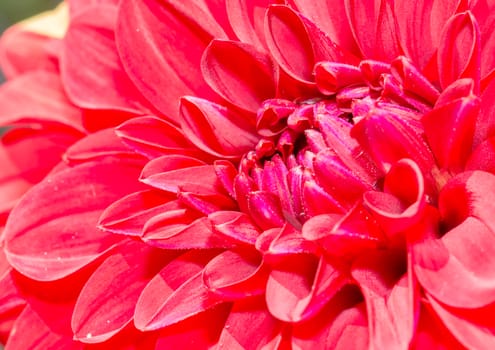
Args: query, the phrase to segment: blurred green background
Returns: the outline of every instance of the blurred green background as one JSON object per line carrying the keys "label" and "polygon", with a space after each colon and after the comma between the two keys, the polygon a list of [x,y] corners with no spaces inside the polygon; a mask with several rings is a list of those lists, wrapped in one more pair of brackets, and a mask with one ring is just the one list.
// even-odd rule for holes
{"label": "blurred green background", "polygon": [[2,31],[11,24],[40,12],[44,10],[49,9],[55,7],[59,0],[0,0],[0,31]]}

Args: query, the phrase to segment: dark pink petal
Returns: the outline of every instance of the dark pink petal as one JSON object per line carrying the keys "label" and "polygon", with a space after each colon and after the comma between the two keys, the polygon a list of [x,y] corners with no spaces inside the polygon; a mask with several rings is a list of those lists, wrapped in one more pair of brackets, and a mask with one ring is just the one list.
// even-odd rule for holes
{"label": "dark pink petal", "polygon": [[426,239],[417,243],[412,246],[414,270],[418,280],[427,293],[447,305],[464,308],[477,308],[493,303],[495,299],[494,249],[485,243],[493,239],[493,233],[482,222],[470,216],[440,239]]}
{"label": "dark pink petal", "polygon": [[359,65],[359,67],[362,73],[364,78],[370,87],[371,89],[378,90],[382,89],[381,81],[382,75],[390,72],[390,64],[387,64],[380,61],[372,60],[362,60]]}
{"label": "dark pink petal", "polygon": [[399,30],[401,46],[408,57],[410,57],[420,70],[424,69],[428,63],[432,58],[440,43],[441,34],[445,24],[456,11],[461,1],[439,0],[423,0],[415,1],[401,0],[394,2],[394,11],[397,25]]}
{"label": "dark pink petal", "polygon": [[56,74],[43,71],[33,71],[18,77],[2,85],[0,89],[0,124],[6,124],[25,119],[32,119],[42,121],[51,121],[60,123],[71,126],[76,129],[82,130],[81,120],[81,111],[71,104],[64,93],[60,78]]}
{"label": "dark pink petal", "polygon": [[175,198],[175,196],[166,194],[161,191],[149,190],[136,192],[124,197],[113,203],[104,210],[99,218],[98,227],[106,231],[119,234],[123,234],[131,236],[140,236],[147,221],[164,211],[167,203]]}
{"label": "dark pink petal", "polygon": [[58,45],[59,40],[29,31],[23,29],[21,25],[14,25],[5,31],[0,38],[0,63],[3,73],[8,79],[12,79],[17,76],[28,72],[34,70],[40,69],[52,72],[57,72],[58,59],[56,51],[52,49]]}
{"label": "dark pink petal", "polygon": [[75,339],[85,343],[99,343],[108,339],[120,331],[132,320],[136,303],[142,291],[147,284],[168,260],[173,260],[175,252],[169,254],[163,251],[153,249],[138,241],[130,241],[126,244],[123,244],[97,268],[80,292],[72,317],[71,324]]}
{"label": "dark pink petal", "polygon": [[232,111],[228,108],[209,101],[193,97],[185,97],[181,99],[180,108],[181,126],[184,133],[192,143],[202,150],[217,157],[228,158],[238,158],[249,150],[253,149],[259,138],[256,133],[254,124],[245,119],[241,114]]}
{"label": "dark pink petal", "polygon": [[154,349],[193,349],[204,350],[216,348],[222,344],[217,343],[230,309],[230,305],[224,304],[204,311],[199,314],[192,316],[176,324],[170,325],[160,331],[159,336]]}
{"label": "dark pink petal", "polygon": [[316,0],[312,1],[298,0],[292,0],[298,11],[311,20],[320,28],[337,44],[357,56],[359,56],[359,50],[357,47],[346,15],[345,2],[341,0],[329,2],[325,0]]}
{"label": "dark pink petal", "polygon": [[97,161],[109,156],[119,156],[139,159],[141,157],[125,146],[117,136],[114,129],[105,129],[91,134],[72,145],[66,152],[64,155],[64,159],[70,164],[74,164],[83,163],[89,161]]}
{"label": "dark pink petal", "polygon": [[226,350],[239,349],[256,349],[264,347],[273,348],[277,348],[278,337],[282,327],[282,323],[273,317],[266,309],[265,301],[260,298],[246,298],[246,299],[235,302],[231,310],[223,328],[218,344],[218,349]]}
{"label": "dark pink petal", "polygon": [[198,150],[194,146],[184,135],[182,131],[176,126],[164,120],[151,116],[145,116],[143,117],[136,117],[129,120],[118,126],[115,131],[118,137],[129,147],[138,153],[146,156],[150,158],[154,158],[162,155],[171,154],[178,154],[192,156],[197,156],[204,158],[203,154]]}
{"label": "dark pink petal", "polygon": [[275,83],[276,72],[275,66],[270,57],[266,53],[258,51],[255,47],[234,41],[220,40],[212,40],[204,52],[201,64],[201,68],[204,78],[211,88],[227,101],[247,111],[254,113],[258,110],[262,102],[267,99],[275,97],[276,88]]}
{"label": "dark pink petal", "polygon": [[255,246],[264,256],[265,261],[270,261],[277,262],[293,255],[310,254],[317,253],[317,246],[312,242],[302,237],[300,231],[289,224],[285,224],[282,228],[275,228],[266,230],[257,238]]}
{"label": "dark pink petal", "polygon": [[139,190],[142,186],[136,181],[141,166],[140,162],[127,162],[109,159],[95,163],[88,163],[59,172],[33,188],[12,212],[4,232],[6,254],[10,262],[17,270],[34,279],[45,281],[62,278],[82,268],[97,258],[121,240],[119,236],[103,233],[97,227],[97,221],[104,208],[128,192]]}
{"label": "dark pink petal", "polygon": [[[26,305],[26,301],[20,292],[15,281],[14,270],[8,266],[2,267],[2,271],[0,273],[0,290],[1,294],[0,299],[0,315],[5,315],[19,309],[24,307]],[[0,253],[0,258],[5,265],[8,264],[3,253]]]}
{"label": "dark pink petal", "polygon": [[285,220],[279,200],[276,195],[269,192],[261,191],[257,191],[249,194],[247,198],[250,214],[253,221],[263,229],[266,229],[276,227],[281,227],[285,222]]}
{"label": "dark pink petal", "polygon": [[[11,334],[8,340],[8,344],[7,349],[13,349],[40,350],[42,349],[53,350],[57,349],[80,350],[84,349],[83,344],[73,340],[70,330],[65,330],[65,332],[61,332],[57,329],[50,328],[32,307],[26,306],[19,316],[14,324],[13,328],[17,330]],[[69,321],[63,315],[59,314],[59,325]],[[54,313],[61,310],[54,309],[50,311]]]}
{"label": "dark pink petal", "polygon": [[229,250],[220,254],[209,262],[206,266],[203,273],[204,283],[210,291],[227,299],[235,299],[264,294],[266,283],[268,276],[268,269],[263,263],[262,256],[255,250],[242,250]]}
{"label": "dark pink petal", "polygon": [[[492,349],[495,345],[495,329],[491,315],[493,315],[493,308],[485,315],[482,314],[480,319],[473,322],[463,316],[461,311],[460,315],[457,315],[455,311],[441,304],[432,297],[427,297],[434,311],[440,318],[446,327],[457,339],[460,343],[468,349],[474,349],[487,350]],[[480,320],[483,323],[479,325]]]}
{"label": "dark pink petal", "polygon": [[[221,38],[225,36],[224,31],[212,17],[208,9],[199,1],[185,3],[169,1],[145,0],[132,0],[121,3],[116,33],[117,45],[122,62],[131,79],[143,95],[158,109],[169,118],[175,120],[178,110],[177,102],[181,96],[190,95],[209,98],[215,95],[202,78],[200,67],[200,60],[204,50],[212,38]],[[168,87],[165,92],[164,86]]]}
{"label": "dark pink petal", "polygon": [[404,264],[401,260],[401,255],[391,251],[377,251],[361,258],[352,266],[352,275],[358,282],[365,299],[368,317],[371,321],[369,325],[370,329],[370,344],[377,349],[407,349],[414,333],[415,317],[416,309],[413,283],[410,274],[401,275]]}
{"label": "dark pink petal", "polygon": [[293,78],[300,82],[310,85],[313,80],[313,67],[317,62],[326,60],[352,64],[355,63],[355,58],[351,55],[345,52],[333,42],[316,25],[293,10],[286,6],[272,5],[268,11],[265,24],[265,34],[268,47],[275,60],[282,68],[287,73]]}
{"label": "dark pink petal", "polygon": [[233,198],[235,198],[234,183],[236,177],[238,173],[236,167],[230,162],[226,160],[214,160],[214,166],[215,172],[225,191]]}
{"label": "dark pink petal", "polygon": [[441,88],[445,88],[459,78],[469,78],[473,79],[475,86],[474,90],[476,94],[479,90],[481,59],[480,50],[480,33],[478,24],[471,12],[465,12],[456,15],[450,18],[445,25],[441,38],[438,50],[438,65]]}
{"label": "dark pink petal", "polygon": [[366,192],[363,196],[363,203],[373,214],[384,231],[391,236],[412,226],[421,218],[424,207],[426,203],[424,178],[417,164],[409,159],[403,159],[395,163],[385,177],[383,192],[375,191]]}
{"label": "dark pink petal", "polygon": [[184,254],[167,265],[149,283],[143,291],[136,305],[134,320],[136,327],[141,330],[153,330],[169,326],[205,311],[224,302],[220,297],[211,295],[203,282],[202,274],[204,267],[209,260],[214,257],[215,252],[201,251],[197,250]]}
{"label": "dark pink petal", "polygon": [[120,61],[115,43],[114,30],[117,18],[117,7],[100,5],[98,6],[88,7],[71,19],[69,28],[63,42],[64,47],[61,62],[61,73],[65,88],[70,99],[81,108],[105,110],[118,110],[138,114],[145,110],[147,103],[129,79]]}
{"label": "dark pink petal", "polygon": [[253,245],[260,233],[259,227],[255,226],[250,217],[246,214],[235,211],[218,211],[209,215],[208,218],[211,222],[215,231],[225,236],[244,243]]}
{"label": "dark pink petal", "polygon": [[362,53],[365,58],[379,60],[389,62],[394,58],[400,55],[401,52],[397,30],[395,26],[395,19],[391,2],[384,0],[362,1],[364,0],[345,0],[347,17],[351,26],[351,30]]}
{"label": "dark pink petal", "polygon": [[311,255],[305,254],[296,254],[298,255],[289,256],[278,262],[277,266],[273,267],[268,279],[266,287],[266,300],[268,309],[272,315],[281,320],[288,322],[297,322],[308,319],[320,311],[327,301],[334,296],[337,291],[347,282],[347,277],[342,274],[323,257],[319,259]]}
{"label": "dark pink petal", "polygon": [[495,63],[494,57],[491,53],[493,52],[495,44],[495,32],[492,30],[495,18],[494,15],[495,3],[489,0],[478,0],[470,3],[470,8],[480,27],[481,41],[481,62],[483,63],[481,66],[481,77],[483,78],[488,77],[494,73]]}

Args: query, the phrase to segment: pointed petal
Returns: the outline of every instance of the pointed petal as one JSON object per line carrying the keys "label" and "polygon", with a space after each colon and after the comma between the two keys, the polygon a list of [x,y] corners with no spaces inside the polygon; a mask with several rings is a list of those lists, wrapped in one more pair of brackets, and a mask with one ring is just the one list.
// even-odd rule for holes
{"label": "pointed petal", "polygon": [[201,63],[201,68],[204,78],[211,88],[227,101],[247,111],[254,113],[258,110],[264,100],[275,97],[275,77],[276,75],[275,66],[268,54],[258,51],[255,47],[234,41],[220,40],[217,39],[212,41],[205,50]]}
{"label": "pointed petal", "polygon": [[[181,96],[190,95],[208,98],[216,96],[203,80],[200,70],[200,61],[202,53],[213,37],[221,38],[225,35],[223,30],[199,1],[184,3],[170,1],[144,0],[133,0],[123,2],[120,7],[116,33],[117,45],[122,62],[131,79],[143,95],[158,109],[171,120],[175,120],[178,110],[177,102]],[[163,95],[163,86],[167,86],[166,99]],[[161,73],[156,74],[157,70]]]}
{"label": "pointed petal", "polygon": [[192,143],[202,150],[217,157],[226,158],[240,158],[241,155],[254,148],[259,138],[253,124],[246,120],[244,116],[234,112],[227,108],[209,101],[193,97],[185,97],[181,99],[180,110],[181,126],[184,133]]}
{"label": "pointed petal", "polygon": [[136,305],[134,320],[137,328],[141,330],[152,330],[167,327],[211,308],[222,303],[223,300],[210,294],[203,282],[202,275],[204,266],[214,256],[215,252],[197,251],[191,251],[174,260],[162,269],[150,282],[143,291]]}
{"label": "pointed petal", "polygon": [[[120,331],[132,320],[136,303],[142,291],[149,281],[160,269],[168,259],[172,260],[174,253],[169,254],[163,251],[153,249],[138,241],[129,241],[127,244],[123,244],[96,269],[79,294],[73,314],[71,323],[74,334],[74,339],[86,343],[99,343],[108,339]],[[91,337],[86,336],[91,333]]]}
{"label": "pointed petal", "polygon": [[254,225],[249,215],[235,211],[218,211],[209,215],[208,218],[211,222],[215,231],[223,235],[241,242],[253,245],[260,233],[260,231],[258,227]]}
{"label": "pointed petal", "polygon": [[441,88],[445,88],[459,78],[469,78],[473,79],[475,85],[474,89],[475,93],[479,92],[481,57],[480,31],[476,20],[470,11],[454,15],[445,25],[438,50],[438,65]]}
{"label": "pointed petal", "polygon": [[[129,191],[136,191],[141,187],[137,181],[140,163],[109,160],[96,163],[88,163],[59,172],[33,188],[12,212],[5,228],[5,244],[6,254],[11,264],[19,271],[36,280],[48,281],[64,277],[80,269],[97,258],[122,239],[118,235],[104,234],[96,227],[98,218],[105,207]],[[115,181],[115,174],[119,174],[119,181]]]}

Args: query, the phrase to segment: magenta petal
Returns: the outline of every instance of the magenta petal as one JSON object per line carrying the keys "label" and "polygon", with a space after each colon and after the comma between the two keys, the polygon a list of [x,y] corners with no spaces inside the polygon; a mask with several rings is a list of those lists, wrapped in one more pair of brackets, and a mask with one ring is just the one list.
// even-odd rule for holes
{"label": "magenta petal", "polygon": [[470,155],[466,163],[465,170],[480,170],[488,172],[495,174],[495,137],[491,137],[478,145]]}
{"label": "magenta petal", "polygon": [[389,62],[394,58],[400,55],[401,52],[398,35],[395,25],[395,20],[392,7],[391,2],[384,0],[363,1],[359,0],[345,0],[347,17],[351,26],[351,30],[362,53],[365,58],[379,60]]}
{"label": "magenta petal", "polygon": [[[124,66],[131,79],[143,95],[157,108],[170,119],[174,120],[178,111],[177,102],[182,95],[193,95],[208,98],[215,95],[202,78],[200,70],[200,60],[204,50],[213,37],[221,38],[225,35],[222,29],[211,16],[207,8],[197,3],[185,3],[172,1],[142,0],[133,0],[123,2],[120,7],[116,33],[117,47]],[[165,99],[163,86],[167,87]],[[201,18],[201,22],[196,21]],[[160,74],[155,73],[160,70]]]}
{"label": "magenta petal", "polygon": [[[118,236],[102,233],[97,227],[97,221],[104,208],[128,192],[140,189],[141,185],[136,181],[141,164],[133,162],[121,162],[113,159],[95,163],[88,163],[59,172],[33,188],[11,213],[4,232],[6,254],[11,264],[19,271],[33,279],[45,281],[62,278],[80,269],[100,256],[122,239]],[[115,181],[115,174],[119,174],[119,181]]]}
{"label": "magenta petal", "polygon": [[256,133],[253,122],[252,124],[240,114],[236,113],[225,107],[206,100],[193,97],[185,97],[181,99],[180,108],[181,126],[184,133],[197,147],[206,152],[215,156],[223,158],[238,158],[243,154],[254,147],[259,138]]}
{"label": "magenta petal", "polygon": [[428,240],[416,244],[412,247],[414,266],[414,270],[420,283],[427,292],[443,303],[454,307],[467,308],[475,308],[485,306],[495,302],[495,248],[485,243],[493,239],[494,235],[492,231],[478,219],[470,217],[451,230],[439,240]]}
{"label": "magenta petal", "polygon": [[305,254],[299,254],[288,256],[279,262],[276,267],[272,268],[266,287],[266,300],[268,309],[272,315],[281,320],[288,322],[297,322],[308,319],[316,314],[325,304],[330,299],[343,287],[347,281],[347,277],[339,272],[336,268],[329,264],[323,257],[319,259],[313,256]]}
{"label": "magenta petal", "polygon": [[263,52],[259,52],[255,47],[234,41],[220,40],[213,40],[208,46],[204,52],[201,64],[202,73],[209,86],[227,101],[247,111],[255,113],[258,109],[264,100],[275,97],[275,85],[276,69],[274,64],[269,56]]}
{"label": "magenta petal", "polygon": [[124,197],[113,203],[104,210],[99,219],[98,227],[106,231],[119,234],[123,234],[131,236],[140,236],[145,225],[148,220],[164,211],[164,204],[175,198],[175,195],[167,195],[160,191],[150,190],[136,192]]}
{"label": "magenta petal", "polygon": [[495,106],[493,102],[495,98],[495,78],[488,85],[481,95],[481,101],[480,110],[478,116],[476,120],[476,127],[474,133],[474,142],[476,146],[490,136],[494,135],[495,131]]}
{"label": "magenta petal", "polygon": [[285,220],[279,200],[276,195],[269,192],[259,191],[249,193],[247,198],[250,213],[252,218],[262,229],[266,229],[276,227],[283,227]]}
{"label": "magenta petal", "polygon": [[192,251],[177,258],[162,269],[159,274],[154,277],[144,289],[136,305],[134,320],[137,328],[141,330],[153,330],[169,326],[209,309],[223,302],[223,300],[210,294],[203,282],[202,274],[204,266],[214,256],[214,252]]}
{"label": "magenta petal", "polygon": [[326,95],[331,95],[336,93],[340,89],[354,84],[363,83],[363,78],[360,70],[358,67],[351,65],[332,62],[321,62],[316,64],[314,72],[317,86],[320,92]]}
{"label": "magenta petal", "polygon": [[237,301],[232,308],[223,328],[218,344],[218,349],[224,350],[241,349],[257,349],[268,346],[269,349],[277,348],[277,339],[282,327],[281,322],[275,319],[266,309],[264,301],[259,298],[246,298],[245,300]]}
{"label": "magenta petal", "polygon": [[220,254],[209,262],[206,266],[203,273],[203,279],[205,284],[210,291],[227,299],[235,299],[264,294],[268,271],[262,260],[262,256],[255,250],[229,250]]}
{"label": "magenta petal", "polygon": [[167,261],[165,260],[174,258],[174,252],[167,257],[167,252],[156,250],[138,241],[131,241],[122,245],[96,269],[79,294],[72,317],[72,327],[75,339],[85,343],[99,343],[108,339],[120,331],[132,320],[135,306],[140,294],[146,285]]}
{"label": "magenta petal", "polygon": [[480,52],[480,33],[477,21],[471,12],[465,12],[456,15],[450,18],[445,25],[438,50],[438,64],[440,83],[443,89],[459,78],[469,78],[473,79],[475,85],[474,92],[479,93],[481,57]]}
{"label": "magenta petal", "polygon": [[147,103],[129,79],[123,68],[118,55],[114,35],[117,16],[117,7],[108,5],[99,5],[86,8],[71,19],[69,28],[63,42],[64,46],[61,62],[61,73],[65,88],[71,100],[81,108],[107,110],[118,110],[138,114],[145,110]]}
{"label": "magenta petal", "polygon": [[64,91],[59,77],[55,74],[40,70],[27,73],[2,85],[0,89],[0,124],[7,124],[24,119],[33,119],[43,121],[52,121],[71,126],[78,130],[82,130],[82,118],[81,111],[70,103]]}

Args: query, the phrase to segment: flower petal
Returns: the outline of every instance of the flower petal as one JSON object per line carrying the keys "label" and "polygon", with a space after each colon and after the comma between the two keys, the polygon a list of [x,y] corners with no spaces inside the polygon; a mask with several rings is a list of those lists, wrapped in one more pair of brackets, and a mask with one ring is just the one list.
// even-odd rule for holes
{"label": "flower petal", "polygon": [[223,158],[238,158],[249,150],[253,149],[258,139],[254,126],[240,114],[234,112],[227,108],[209,101],[193,97],[183,97],[180,106],[181,126],[183,131],[190,141],[194,143],[200,149],[212,155]]}
{"label": "flower petal", "polygon": [[[169,253],[151,248],[140,242],[130,240],[127,244],[123,244],[96,269],[79,294],[72,317],[72,328],[74,332],[74,339],[86,343],[99,343],[108,339],[120,331],[132,320],[136,303],[143,289],[149,281],[160,269],[166,263],[167,259],[172,260],[177,253]],[[91,333],[91,337],[86,336]]]}
{"label": "flower petal", "polygon": [[399,41],[398,34],[395,27],[395,19],[391,3],[385,0],[375,0],[371,1],[359,0],[345,0],[347,17],[351,26],[351,30],[362,53],[365,58],[379,60],[389,62],[394,58],[400,55],[401,51]]}
{"label": "flower petal", "polygon": [[25,74],[3,84],[0,89],[0,123],[5,125],[23,119],[30,119],[59,122],[63,124],[71,126],[78,130],[82,130],[82,120],[81,111],[69,102],[64,92],[60,79],[56,74],[43,71],[34,71]]}
{"label": "flower petal", "polygon": [[129,79],[122,66],[117,51],[114,32],[117,16],[117,10],[115,6],[107,5],[98,5],[86,8],[71,19],[69,28],[63,42],[63,53],[61,57],[61,73],[65,88],[70,99],[81,108],[105,110],[118,110],[138,114],[145,110],[147,103]]}
{"label": "flower petal", "polygon": [[[177,102],[181,96],[190,95],[208,98],[216,96],[204,81],[199,68],[202,54],[207,45],[213,37],[221,38],[225,35],[222,29],[211,16],[207,9],[201,6],[200,1],[184,3],[171,1],[143,0],[129,0],[121,3],[116,33],[117,46],[124,66],[131,79],[145,97],[166,116],[172,120],[176,117],[178,110]],[[164,98],[163,86],[167,86],[166,98]],[[161,73],[156,74],[157,70]]]}
{"label": "flower petal", "polygon": [[[6,254],[11,264],[19,271],[36,280],[48,281],[64,277],[80,269],[100,256],[122,239],[112,234],[104,234],[96,228],[96,224],[102,209],[129,191],[137,190],[141,187],[136,180],[141,163],[117,161],[113,159],[94,163],[87,163],[58,173],[34,187],[11,213],[4,232]],[[119,181],[115,181],[115,174],[119,174]]]}
{"label": "flower petal", "polygon": [[247,111],[254,113],[258,110],[264,100],[275,97],[276,88],[275,85],[275,78],[276,74],[275,67],[270,57],[263,52],[258,51],[255,47],[234,41],[220,40],[216,39],[209,44],[204,53],[201,63],[201,67],[204,78],[211,88],[227,101]]}
{"label": "flower petal", "polygon": [[214,252],[200,251],[192,251],[177,258],[162,269],[150,282],[143,291],[136,305],[134,320],[137,328],[141,330],[152,330],[167,327],[211,308],[223,302],[220,298],[210,294],[203,282],[202,275],[204,266],[215,254]]}
{"label": "flower petal", "polygon": [[469,78],[473,79],[475,86],[475,94],[479,91],[480,78],[481,56],[480,32],[479,27],[475,18],[471,12],[464,12],[451,17],[445,25],[438,50],[438,62],[439,76],[441,87],[445,88],[459,78]]}

